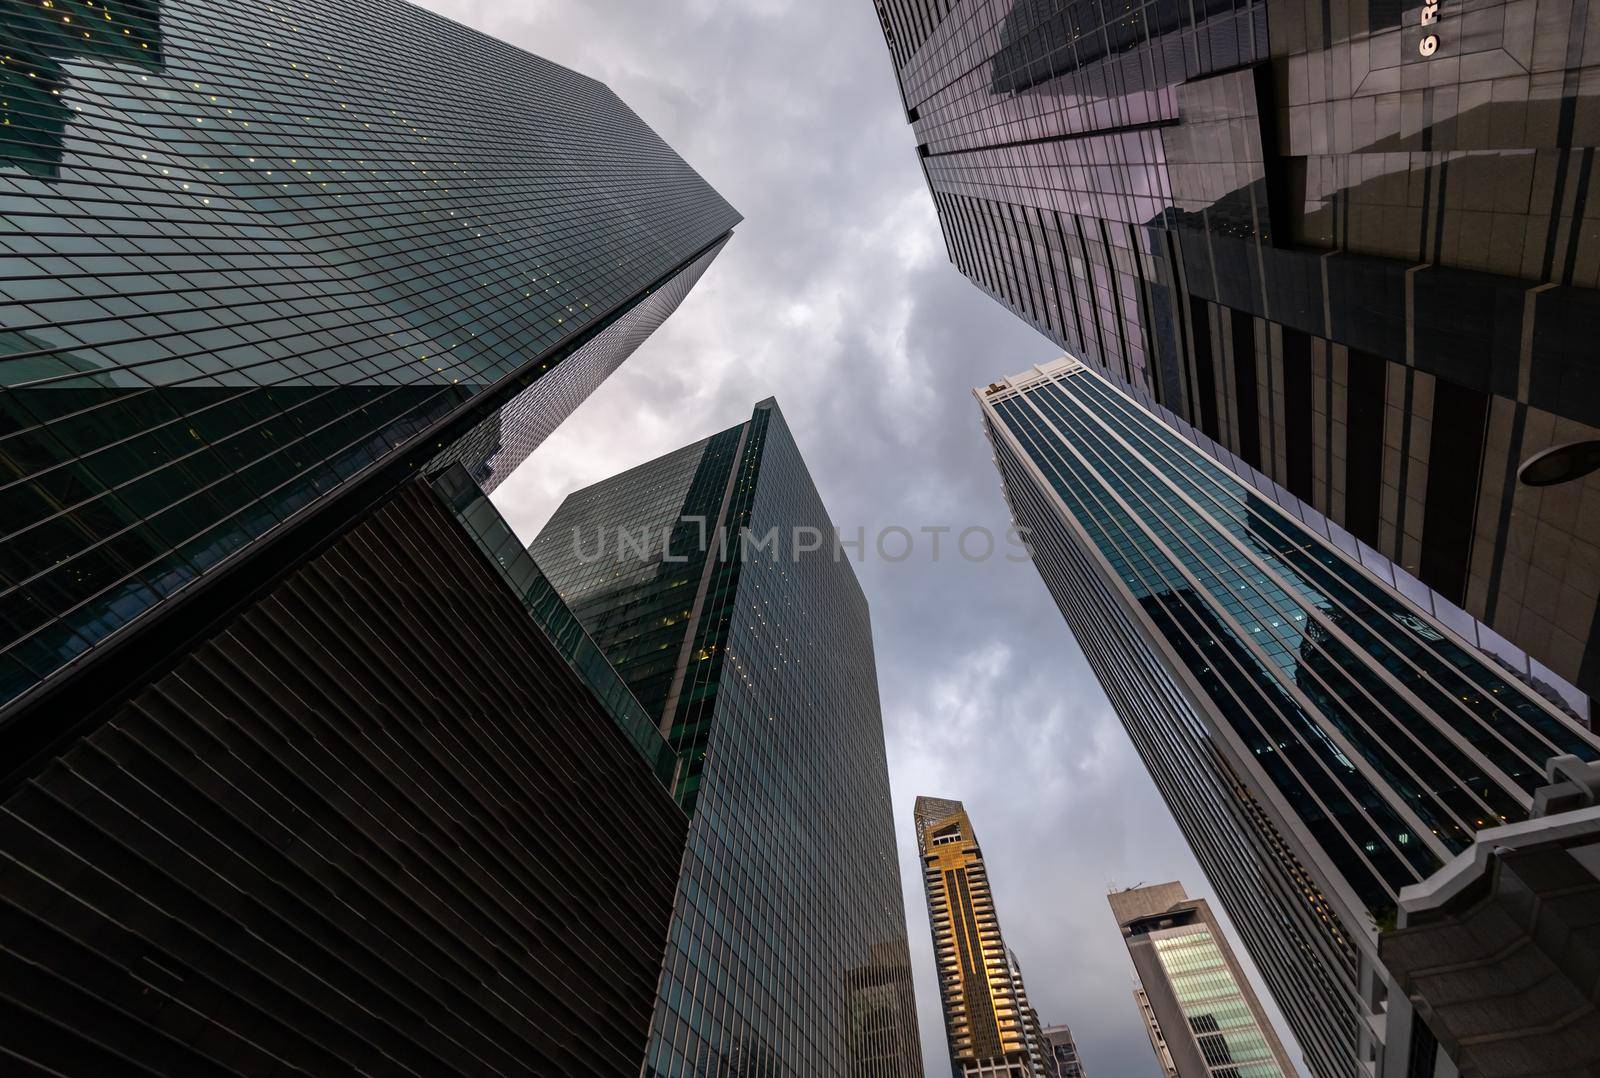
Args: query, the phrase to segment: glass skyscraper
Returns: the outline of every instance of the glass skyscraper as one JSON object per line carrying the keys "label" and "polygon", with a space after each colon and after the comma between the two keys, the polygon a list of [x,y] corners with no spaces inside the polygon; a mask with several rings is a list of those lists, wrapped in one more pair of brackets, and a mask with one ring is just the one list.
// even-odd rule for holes
{"label": "glass skyscraper", "polygon": [[739,216],[604,85],[399,1],[9,0],[0,4],[0,876],[0,1053],[16,1068],[66,1074],[428,1073],[617,1075],[641,1066],[690,821],[673,798],[678,756],[484,496],[673,311],[726,242]]}
{"label": "glass skyscraper", "polygon": [[269,548],[310,534],[434,460],[459,460],[487,487],[500,479],[667,315],[726,240],[739,215],[602,84],[397,0],[211,2],[207,0],[60,0],[0,7],[0,488],[0,700],[6,726],[24,708],[70,714],[79,706],[40,699],[160,615],[165,619]]}
{"label": "glass skyscraper", "polygon": [[1394,923],[1399,890],[1429,877],[1484,829],[1528,818],[1550,756],[1600,757],[1600,739],[1483,653],[1475,650],[1335,545],[1326,522],[1288,497],[1282,506],[1197,449],[1195,444],[1079,361],[1064,359],[976,391],[1012,512],[1029,533],[1034,561],[1318,1075],[1354,1075],[1380,1051],[1368,1018],[1383,1011],[1386,980],[1377,961],[1377,934]]}
{"label": "glass skyscraper", "polygon": [[1121,5],[1087,0],[875,0],[951,261],[980,287],[1074,356],[1179,416],[1490,630],[1498,654],[1568,695],[1582,712],[1600,691],[1600,476],[1541,490],[1518,482],[1518,466],[1548,447],[1600,437],[1600,389],[1587,332],[1600,318],[1600,254],[1589,193],[1597,93],[1582,3],[1407,6],[1385,0],[1330,0],[1319,7],[1257,0],[1163,0]]}
{"label": "glass skyscraper", "polygon": [[1037,1014],[1029,1003],[1019,962],[1003,938],[983,855],[964,805],[958,801],[919,795],[913,810],[949,1056],[953,1072],[961,1078],[1055,1078],[1054,1058],[1044,1038]]}
{"label": "glass skyscraper", "polygon": [[868,605],[847,559],[835,556],[835,530],[775,400],[758,403],[747,421],[568,496],[529,548],[542,571],[667,737],[678,756],[677,796],[692,817],[646,1062],[646,1074],[668,1078],[701,1074],[914,1075],[921,1069]]}
{"label": "glass skyscraper", "polygon": [[637,1075],[651,1018],[689,821],[669,794],[673,757],[663,739],[539,575],[519,542],[459,465],[431,479],[417,476],[184,647],[131,694],[102,699],[85,732],[0,795],[0,1051],[7,1073],[74,1075],[457,1074],[592,1076]]}
{"label": "glass skyscraper", "polygon": [[1141,981],[1133,996],[1148,1026],[1152,1044],[1163,1070],[1180,1078],[1295,1078],[1296,1072],[1205,899],[1190,899],[1177,882],[1113,892],[1107,897]]}

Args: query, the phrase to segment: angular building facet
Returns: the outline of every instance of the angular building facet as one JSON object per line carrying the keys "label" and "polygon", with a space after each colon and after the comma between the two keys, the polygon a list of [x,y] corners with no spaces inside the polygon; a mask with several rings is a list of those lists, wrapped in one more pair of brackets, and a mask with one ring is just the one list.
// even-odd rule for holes
{"label": "angular building facet", "polygon": [[1374,0],[1260,0],[1128,6],[1031,0],[875,0],[951,261],[977,285],[1074,356],[1179,416],[1496,634],[1498,654],[1577,695],[1600,695],[1600,476],[1541,490],[1518,482],[1518,467],[1548,447],[1600,438],[1600,382],[1588,333],[1600,318],[1600,241],[1589,187],[1600,117],[1584,2],[1402,5]]}
{"label": "angular building facet", "polygon": [[1065,1025],[1045,1027],[1042,1032],[1056,1067],[1056,1078],[1087,1078],[1087,1072],[1084,1066],[1074,1038],[1069,1027]]}
{"label": "angular building facet", "polygon": [[673,759],[665,743],[550,590],[503,521],[459,466],[431,482],[417,477],[177,652],[130,697],[103,700],[85,733],[0,798],[0,1047],[7,1073],[221,1075],[378,1073],[613,1076],[639,1070],[688,823],[670,795]]}
{"label": "angular building facet", "polygon": [[1178,1078],[1207,1078],[1220,1072],[1234,1078],[1295,1078],[1297,1073],[1239,964],[1228,941],[1204,899],[1189,899],[1177,882],[1113,892],[1107,896],[1141,983],[1135,999],[1146,1022],[1163,1071]]}
{"label": "angular building facet", "polygon": [[45,0],[0,4],[0,911],[0,1052],[16,1070],[71,1074],[461,1073],[613,1075],[638,1071],[646,1043],[689,823],[672,796],[678,757],[484,496],[676,307],[724,244],[739,216],[604,85],[397,0],[245,3]]}
{"label": "angular building facet", "polygon": [[921,1070],[868,606],[849,561],[835,555],[833,526],[775,400],[758,403],[748,421],[568,496],[529,549],[542,569],[678,754],[676,792],[691,821],[646,1063],[649,1075],[733,1074],[912,1075]]}
{"label": "angular building facet", "polygon": [[1328,522],[1290,498],[1279,504],[1197,449],[1195,443],[1080,362],[1064,359],[975,391],[1014,516],[1027,531],[1035,563],[1317,1075],[1356,1075],[1384,1065],[1380,1031],[1390,985],[1377,956],[1379,931],[1394,925],[1400,891],[1427,878],[1489,828],[1530,818],[1551,756],[1600,757],[1597,737],[1335,545]]}
{"label": "angular building facet", "polygon": [[1556,757],[1547,767],[1549,784],[1537,793],[1533,819],[1483,831],[1475,844],[1429,880],[1401,892],[1398,925],[1379,940],[1383,962],[1401,989],[1390,1001],[1391,1052],[1409,1060],[1405,1078],[1469,1074],[1477,1078],[1512,1078],[1521,1074],[1600,1073],[1600,764]]}
{"label": "angular building facet", "polygon": [[739,215],[604,85],[398,0],[247,3],[69,0],[0,7],[5,54],[0,65],[0,530],[0,725],[26,710],[63,716],[83,707],[64,687],[147,665],[124,642],[160,621],[163,634],[187,633],[184,609],[237,602],[211,595],[223,579],[272,575],[255,560],[286,544],[317,544],[431,460],[459,460],[487,487],[498,481],[669,313],[724,241]]}
{"label": "angular building facet", "polygon": [[1054,1069],[1035,1010],[1029,1004],[1018,961],[1004,942],[984,859],[969,817],[960,801],[918,796],[914,808],[914,820],[923,875],[946,1035],[953,1072],[963,1078],[1052,1078]]}

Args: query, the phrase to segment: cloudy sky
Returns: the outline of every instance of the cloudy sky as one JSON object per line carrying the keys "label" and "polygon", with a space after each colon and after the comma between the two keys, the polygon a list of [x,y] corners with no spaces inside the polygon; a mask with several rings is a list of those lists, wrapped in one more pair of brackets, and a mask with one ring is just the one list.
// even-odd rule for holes
{"label": "cloudy sky", "polygon": [[[836,524],[843,529],[982,525],[1001,535],[1009,522],[970,388],[1052,357],[1058,350],[971,285],[948,262],[871,0],[424,0],[441,13],[607,82],[746,216],[733,241],[677,313],[494,496],[523,538],[531,539],[566,493],[746,419],[754,401],[776,394]],[[1094,1078],[1157,1078],[1159,1072],[1130,996],[1131,967],[1104,898],[1108,886],[1181,879],[1193,894],[1212,895],[1033,567],[996,558],[978,565],[947,556],[934,564],[926,542],[909,561],[858,565],[872,610],[924,1050],[930,1075],[947,1073],[929,936],[910,826],[911,801],[922,793],[965,800],[984,846],[1006,940],[1021,957],[1031,998],[1047,1023],[1069,1022]]]}

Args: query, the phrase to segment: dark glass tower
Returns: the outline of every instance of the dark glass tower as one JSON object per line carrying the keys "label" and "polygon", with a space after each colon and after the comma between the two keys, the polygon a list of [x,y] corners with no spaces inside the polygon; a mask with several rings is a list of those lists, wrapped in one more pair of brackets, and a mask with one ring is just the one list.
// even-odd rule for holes
{"label": "dark glass tower", "polygon": [[1029,530],[1037,566],[1318,1075],[1353,1075],[1383,1057],[1373,1034],[1390,988],[1376,953],[1379,931],[1394,924],[1400,890],[1427,879],[1485,829],[1530,818],[1550,756],[1600,757],[1600,740],[1337,548],[1316,513],[1272,502],[1082,363],[1065,359],[976,391],[1017,522]]}
{"label": "dark glass tower", "polygon": [[868,607],[849,561],[834,555],[835,531],[780,411],[768,399],[744,423],[568,496],[529,550],[679,754],[678,797],[692,816],[645,1073],[673,1077],[696,1074],[913,1075],[921,1070]]}
{"label": "dark glass tower", "polygon": [[671,753],[461,467],[432,482],[415,478],[196,640],[129,698],[105,700],[91,729],[0,799],[0,1049],[8,1073],[222,1075],[383,1073],[594,1076],[637,1073],[648,1030],[688,822],[670,795]]}
{"label": "dark glass tower", "polygon": [[1270,0],[1174,2],[875,0],[952,261],[978,285],[1073,355],[1180,416],[1450,603],[1488,625],[1498,653],[1541,679],[1600,694],[1600,476],[1541,490],[1518,483],[1518,466],[1550,446],[1600,437],[1600,382],[1587,332],[1600,321],[1600,250],[1589,195],[1597,100],[1582,3],[1528,10],[1515,3],[1412,5],[1366,0],[1306,6]]}
{"label": "dark glass tower", "polygon": [[231,578],[265,579],[269,548],[321,543],[355,512],[436,457],[462,461],[485,486],[498,481],[669,312],[724,242],[739,216],[604,85],[396,0],[339,0],[316,4],[60,0],[0,7],[5,53],[0,70],[0,529],[0,731],[24,710],[70,716],[82,705],[48,695],[107,667],[132,638],[184,632],[182,614]]}

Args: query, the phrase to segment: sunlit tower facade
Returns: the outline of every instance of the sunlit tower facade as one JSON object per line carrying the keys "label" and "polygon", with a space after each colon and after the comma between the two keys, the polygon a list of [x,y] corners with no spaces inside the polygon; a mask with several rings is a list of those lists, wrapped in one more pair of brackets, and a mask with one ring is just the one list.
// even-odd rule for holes
{"label": "sunlit tower facade", "polygon": [[960,801],[918,796],[914,808],[914,819],[933,942],[945,1028],[952,1066],[962,1078],[1047,1078],[1054,1074],[1035,1010],[1029,1005],[1019,963],[1003,939],[983,854],[966,810]]}

